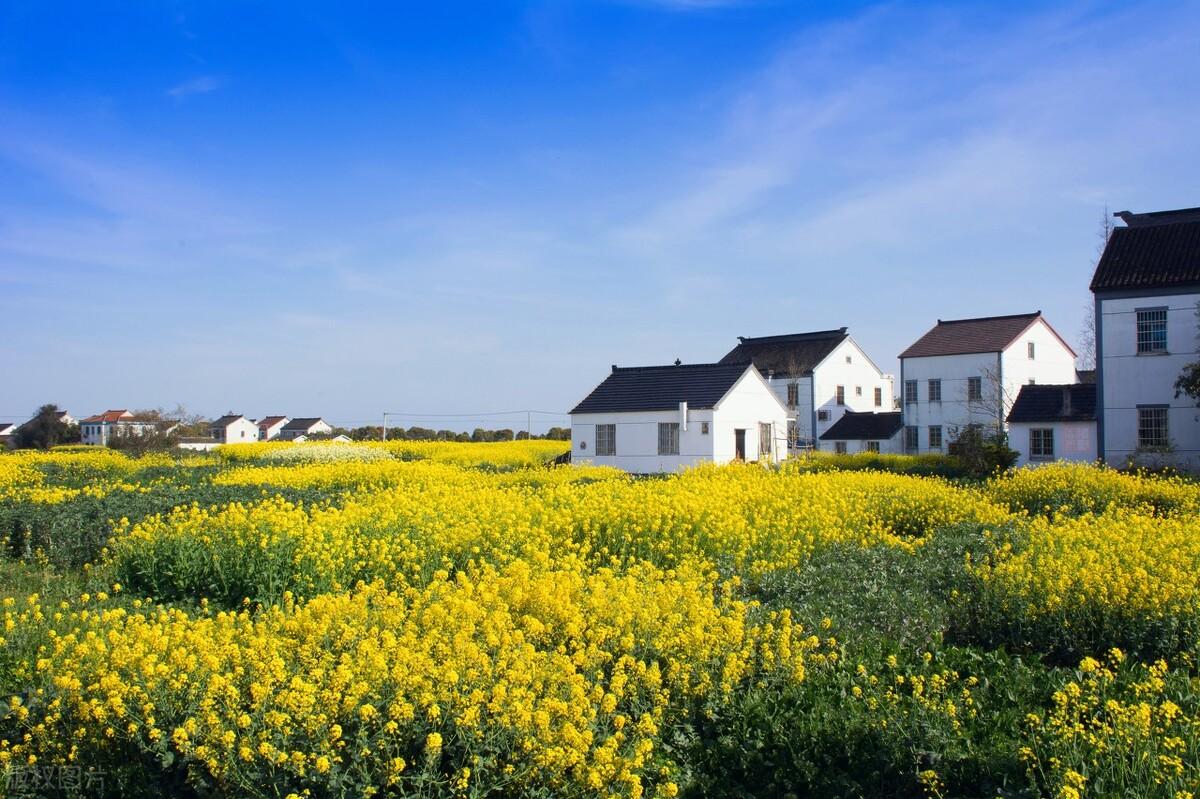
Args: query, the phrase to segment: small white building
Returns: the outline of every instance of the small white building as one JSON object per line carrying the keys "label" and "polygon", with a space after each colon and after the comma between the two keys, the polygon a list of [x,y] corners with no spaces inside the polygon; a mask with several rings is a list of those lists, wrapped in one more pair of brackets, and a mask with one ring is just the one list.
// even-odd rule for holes
{"label": "small white building", "polygon": [[296,440],[301,436],[305,436],[305,440],[314,435],[326,435],[332,432],[332,427],[319,417],[310,417],[308,418],[298,418],[289,420],[280,430],[278,437],[282,440]]}
{"label": "small white building", "polygon": [[972,425],[1000,432],[1021,387],[1028,384],[1063,384],[1077,382],[1074,351],[1037,311],[1032,313],[958,320],[938,320],[936,325],[900,355],[904,432],[903,449],[909,453],[943,453],[962,430]]}
{"label": "small white building", "polygon": [[81,441],[84,445],[108,446],[110,439],[118,430],[138,435],[153,431],[159,427],[160,423],[153,420],[135,418],[132,413],[125,409],[108,410],[79,421]]}
{"label": "small white building", "polygon": [[775,462],[786,456],[787,409],[756,368],[749,364],[712,364],[678,365],[622,368],[613,365],[611,374],[571,411],[573,462],[609,465],[639,474],[673,472],[703,462],[727,463],[734,460]]}
{"label": "small white building", "polygon": [[1082,383],[1059,385],[1027,385],[1022,387],[1008,417],[1009,447],[1018,453],[1017,466],[1061,460],[1084,462],[1095,462],[1098,456],[1098,444],[1096,414],[1096,384]]}
{"label": "small white building", "polygon": [[1090,283],[1095,299],[1099,457],[1113,467],[1170,465],[1187,471],[1200,472],[1200,411],[1192,397],[1175,395],[1174,383],[1186,365],[1200,360],[1197,343],[1200,306],[1200,208],[1138,214],[1118,212],[1125,225],[1114,228]]}
{"label": "small white building", "polygon": [[267,416],[257,422],[258,436],[258,440],[263,441],[271,440],[279,437],[283,427],[291,420],[286,416]]}
{"label": "small white building", "polygon": [[213,421],[209,427],[209,433],[211,438],[222,444],[241,443],[250,443],[258,440],[259,428],[254,422],[239,414],[227,414]]}
{"label": "small white building", "polygon": [[848,411],[821,436],[822,449],[831,449],[838,454],[851,454],[863,452],[898,454],[902,452],[901,434],[903,429],[902,413],[898,412],[877,413]]}
{"label": "small white building", "polygon": [[833,330],[761,337],[739,337],[739,344],[721,359],[721,363],[754,364],[786,406],[789,414],[788,442],[790,450],[799,451],[818,448],[832,450],[835,445],[822,437],[846,412],[888,412],[894,409],[894,378],[880,370],[848,333],[846,327]]}
{"label": "small white building", "polygon": [[7,447],[17,432],[17,425],[10,423],[0,423],[0,448]]}

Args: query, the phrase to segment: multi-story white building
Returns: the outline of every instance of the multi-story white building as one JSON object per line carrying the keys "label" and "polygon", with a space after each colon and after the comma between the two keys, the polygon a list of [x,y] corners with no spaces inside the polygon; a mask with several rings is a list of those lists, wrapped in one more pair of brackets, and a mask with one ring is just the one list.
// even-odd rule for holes
{"label": "multi-story white building", "polygon": [[211,438],[223,444],[234,443],[249,443],[257,441],[259,436],[259,428],[254,422],[239,414],[227,414],[215,420],[210,424],[209,431]]}
{"label": "multi-story white building", "polygon": [[611,374],[571,411],[572,462],[614,466],[636,474],[672,472],[703,462],[726,463],[735,460],[772,462],[785,456],[787,410],[760,373],[749,364],[711,364],[621,368],[613,365]]}
{"label": "multi-story white building", "polygon": [[110,410],[82,419],[79,423],[82,444],[107,447],[113,435],[119,430],[127,431],[138,436],[156,429],[160,424],[155,421],[135,418],[132,413],[124,409]]}
{"label": "multi-story white building", "polygon": [[1200,308],[1200,207],[1142,214],[1119,212],[1126,226],[1114,228],[1090,283],[1095,299],[1099,442],[1101,459],[1116,467],[1130,464],[1171,465],[1192,471],[1200,471],[1200,410],[1189,396],[1175,397],[1174,383],[1186,365],[1197,361],[1198,312]]}
{"label": "multi-story white building", "polygon": [[762,337],[739,337],[739,344],[721,359],[721,364],[753,364],[787,408],[789,417],[788,443],[791,450],[819,449],[834,450],[834,442],[820,439],[846,412],[891,412],[894,408],[892,375],[884,374],[843,328],[832,330]]}
{"label": "multi-story white building", "polygon": [[291,419],[286,416],[267,416],[257,422],[258,434],[258,440],[265,441],[275,439],[279,436],[283,428]]}
{"label": "multi-story white building", "polygon": [[1064,384],[1077,382],[1074,351],[1037,311],[1033,313],[958,320],[942,320],[901,354],[901,397],[904,424],[903,439],[904,451],[912,453],[943,452],[962,430],[973,425],[1000,431],[1022,385],[1043,383]]}

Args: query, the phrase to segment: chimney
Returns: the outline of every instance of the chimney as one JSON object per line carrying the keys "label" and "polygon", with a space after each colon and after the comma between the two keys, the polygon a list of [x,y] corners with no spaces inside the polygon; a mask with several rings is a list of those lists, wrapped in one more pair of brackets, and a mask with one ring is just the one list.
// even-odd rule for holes
{"label": "chimney", "polygon": [[611,367],[613,373],[614,373],[618,370],[618,366],[616,364],[612,364]]}
{"label": "chimney", "polygon": [[688,405],[686,401],[679,402],[680,429],[685,433],[687,430],[687,415]]}
{"label": "chimney", "polygon": [[674,362],[675,367],[676,366],[680,366],[682,362],[679,358],[676,358]]}

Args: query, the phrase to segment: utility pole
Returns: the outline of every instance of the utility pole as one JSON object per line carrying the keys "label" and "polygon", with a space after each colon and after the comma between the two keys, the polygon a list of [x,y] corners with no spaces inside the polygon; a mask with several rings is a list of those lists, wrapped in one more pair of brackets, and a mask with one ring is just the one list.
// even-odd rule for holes
{"label": "utility pole", "polygon": [[532,440],[531,424],[531,420],[532,412],[527,410],[527,440]]}
{"label": "utility pole", "polygon": [[382,427],[381,440],[386,442],[387,438],[387,412],[383,413]]}

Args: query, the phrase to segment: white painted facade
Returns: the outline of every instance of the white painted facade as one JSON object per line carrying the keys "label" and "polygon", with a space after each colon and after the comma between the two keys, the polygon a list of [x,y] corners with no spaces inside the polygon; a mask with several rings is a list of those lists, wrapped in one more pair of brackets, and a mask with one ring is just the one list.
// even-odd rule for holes
{"label": "white painted facade", "polygon": [[281,429],[278,438],[285,440],[298,440],[301,435],[307,438],[314,435],[328,434],[332,432],[333,428],[322,419],[318,419],[303,429]]}
{"label": "white painted facade", "polygon": [[250,443],[258,440],[259,429],[255,423],[243,416],[239,416],[235,419],[226,423],[210,427],[210,436],[219,443]]}
{"label": "white painted facade", "polygon": [[[917,447],[911,448],[905,440],[906,433],[901,432],[901,445],[904,451],[915,453],[944,452],[960,431],[970,425],[980,425],[994,430],[1001,429],[1021,386],[1028,383],[1067,384],[1077,382],[1075,354],[1039,316],[1029,327],[1015,338],[1000,352],[977,353],[901,358],[901,382],[899,388],[905,427],[917,429]],[[931,400],[931,381],[940,381],[940,400]],[[910,402],[906,388],[910,381],[916,382],[916,402]],[[973,378],[979,381],[979,399],[972,399],[970,388]],[[1031,358],[1029,349],[1030,343],[1034,346]]]}
{"label": "white painted facade", "polygon": [[[835,439],[821,441],[823,451],[839,452],[839,443],[843,449],[844,454],[852,454],[875,451],[881,454],[902,454],[903,450],[902,435],[902,429],[890,438],[886,439],[866,440],[849,439],[843,440]],[[872,443],[879,448],[876,451],[871,448]]]}
{"label": "white painted facade", "polygon": [[[820,441],[820,437],[847,411],[864,412],[888,412],[894,409],[894,377],[881,371],[851,337],[847,337],[813,368],[811,376],[797,377],[768,377],[773,390],[785,406],[795,426],[794,440],[799,443],[798,450],[814,447],[832,451],[832,442]],[[838,388],[841,387],[842,401],[838,402]],[[794,393],[788,388],[791,383],[796,387]],[[790,397],[797,401],[789,404]]]}
{"label": "white painted facade", "polygon": [[113,435],[118,429],[129,431],[136,435],[141,435],[156,428],[156,422],[150,421],[133,419],[127,411],[123,417],[97,420],[91,418],[80,421],[81,444],[107,447]]}
{"label": "white painted facade", "polygon": [[[572,414],[572,462],[612,466],[637,474],[670,473],[705,462],[727,463],[736,459],[737,430],[744,431],[745,460],[775,462],[786,456],[787,409],[754,367],[749,367],[712,409],[688,409],[685,403],[675,410]],[[671,455],[658,454],[659,423],[679,423],[679,453]],[[615,424],[615,456],[599,456],[595,455],[595,431],[598,424]],[[766,425],[771,446],[768,451],[760,451],[760,425]]]}
{"label": "white painted facade", "polygon": [[[1094,462],[1098,455],[1096,424],[1094,421],[1010,422],[1008,426],[1008,446],[1019,454],[1015,466],[1020,467],[1057,461]],[[1031,430],[1051,430],[1053,439],[1053,457],[1031,458]]]}
{"label": "white painted facade", "polygon": [[[1150,466],[1169,465],[1193,472],[1200,471],[1200,410],[1188,396],[1174,397],[1174,383],[1186,364],[1200,360],[1197,350],[1197,312],[1200,294],[1194,287],[1174,294],[1167,290],[1148,290],[1119,293],[1101,292],[1097,297],[1097,339],[1100,457],[1111,466],[1142,465]],[[1137,311],[1147,309],[1166,309],[1166,351],[1139,354],[1137,344]],[[1168,447],[1164,450],[1139,445],[1139,406],[1157,406],[1166,410]]]}
{"label": "white painted facade", "polygon": [[290,421],[290,417],[278,417],[269,422],[265,420],[258,425],[258,439],[263,441],[270,440],[277,438],[285,425]]}

